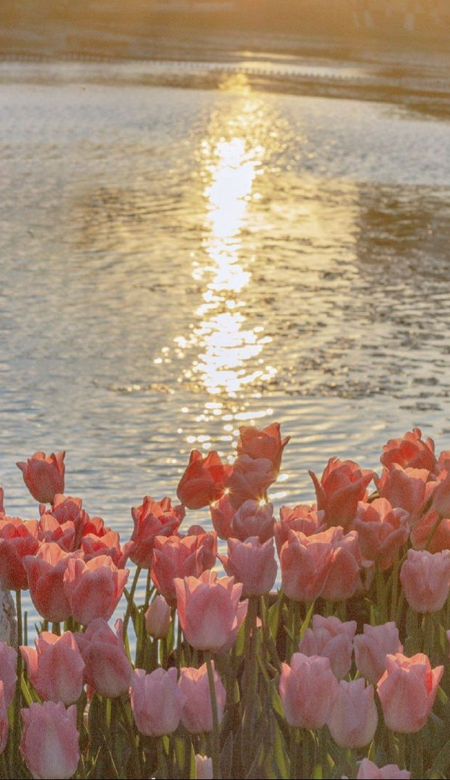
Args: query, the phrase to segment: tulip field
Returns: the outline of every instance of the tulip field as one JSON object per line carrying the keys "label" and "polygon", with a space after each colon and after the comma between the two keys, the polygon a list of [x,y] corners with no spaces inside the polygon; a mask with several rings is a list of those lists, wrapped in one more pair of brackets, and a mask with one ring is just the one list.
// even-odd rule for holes
{"label": "tulip field", "polygon": [[[436,455],[433,441],[416,429],[383,446],[378,472],[361,468],[355,461],[330,458],[321,476],[309,472],[317,495],[315,505],[282,506],[277,518],[269,498],[289,438],[282,439],[278,423],[262,429],[242,426],[233,464],[224,463],[216,452],[193,451],[177,489],[178,500],[146,498],[133,510],[130,540],[123,540],[99,518],[88,516],[80,498],[64,495],[65,455],[37,453],[19,465],[26,486],[37,503],[33,520],[7,516],[0,489],[0,582],[16,597],[17,643],[0,642],[0,774],[2,778],[417,778],[450,778],[450,450]],[[22,609],[22,591],[28,591],[40,619],[35,642],[28,641],[29,625]],[[141,601],[136,597],[140,581],[147,584]],[[207,519],[211,532],[198,524]]]}

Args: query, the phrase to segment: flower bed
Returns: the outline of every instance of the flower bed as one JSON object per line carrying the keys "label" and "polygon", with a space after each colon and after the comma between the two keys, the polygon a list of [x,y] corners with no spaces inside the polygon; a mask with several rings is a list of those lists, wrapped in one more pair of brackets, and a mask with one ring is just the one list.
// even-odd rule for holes
{"label": "flower bed", "polygon": [[[179,504],[147,497],[132,512],[134,527],[130,540],[122,546],[118,535],[84,510],[80,499],[64,495],[64,455],[37,453],[20,466],[26,485],[39,505],[39,521],[6,516],[0,490],[0,582],[16,593],[19,651],[0,642],[0,776],[7,778],[195,778],[342,778],[444,778],[450,770],[448,640],[450,636],[450,451],[435,456],[434,443],[417,429],[384,445],[379,475],[354,463],[331,458],[320,479],[311,472],[318,503],[281,508],[279,521],[274,518],[269,491],[278,476],[284,447],[278,424],[262,429],[241,427],[235,462],[226,466],[217,454],[194,451],[178,486]],[[34,648],[27,645],[27,627],[22,620],[21,593],[27,589],[42,620]],[[186,510],[209,508],[214,532],[186,522]],[[143,603],[136,603],[136,588],[141,575],[147,582]],[[125,613],[112,629],[108,622],[121,602]],[[217,539],[227,540],[227,555],[218,555]],[[274,592],[279,567],[282,587]],[[128,560],[136,566],[130,582]]]}

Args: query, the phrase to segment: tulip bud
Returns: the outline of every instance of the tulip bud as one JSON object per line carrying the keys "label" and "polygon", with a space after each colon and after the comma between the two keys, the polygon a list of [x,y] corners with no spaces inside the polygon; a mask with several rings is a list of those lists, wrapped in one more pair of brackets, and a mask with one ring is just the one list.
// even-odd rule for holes
{"label": "tulip bud", "polygon": [[77,713],[75,704],[66,710],[63,704],[47,701],[42,704],[32,703],[29,708],[21,710],[24,728],[20,749],[25,762],[33,777],[42,780],[65,780],[72,777],[77,769],[79,758],[79,734],[76,727]]}
{"label": "tulip bud", "polygon": [[362,678],[349,682],[343,681],[339,684],[340,690],[328,722],[328,726],[333,739],[340,747],[348,749],[362,748],[368,745],[374,737],[378,722],[378,715],[374,697],[374,686],[365,687],[365,682]]}
{"label": "tulip bud", "polygon": [[163,596],[158,595],[150,605],[145,614],[145,620],[147,633],[155,639],[162,639],[166,637],[171,623],[171,611]]}

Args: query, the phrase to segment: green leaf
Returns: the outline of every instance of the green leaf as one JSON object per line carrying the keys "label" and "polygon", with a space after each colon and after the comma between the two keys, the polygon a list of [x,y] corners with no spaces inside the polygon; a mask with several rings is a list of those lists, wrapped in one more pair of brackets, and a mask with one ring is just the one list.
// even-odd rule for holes
{"label": "green leaf", "polygon": [[230,732],[221,751],[220,760],[221,777],[225,779],[232,777],[233,755],[233,751],[234,745],[233,740],[233,736],[232,732]]}

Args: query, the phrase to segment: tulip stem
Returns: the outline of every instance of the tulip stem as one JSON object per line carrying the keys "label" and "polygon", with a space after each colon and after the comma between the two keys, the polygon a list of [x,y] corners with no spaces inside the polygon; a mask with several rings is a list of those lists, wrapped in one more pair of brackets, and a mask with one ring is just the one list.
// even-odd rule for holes
{"label": "tulip stem", "polygon": [[205,654],[210,692],[213,723],[212,747],[213,777],[217,780],[220,778],[220,740],[218,714],[217,701],[214,676],[214,671],[211,658],[211,652],[207,651]]}
{"label": "tulip stem", "polygon": [[17,588],[16,593],[17,632],[17,642],[18,648],[16,673],[17,675],[17,682],[14,697],[13,743],[12,758],[14,762],[17,755],[19,739],[20,723],[21,693],[22,661],[22,656],[20,650],[23,641],[22,632],[22,617],[21,590]]}
{"label": "tulip stem", "polygon": [[413,780],[424,777],[423,758],[423,735],[422,730],[412,735],[411,744],[411,764],[410,769]]}
{"label": "tulip stem", "polygon": [[296,780],[299,774],[297,765],[298,763],[298,728],[291,726],[290,731],[290,776],[291,780]]}
{"label": "tulip stem", "polygon": [[437,519],[433,525],[431,530],[427,538],[424,550],[428,551],[435,534],[439,527],[443,519],[443,515],[439,515]]}
{"label": "tulip stem", "polygon": [[157,741],[157,772],[159,778],[168,778],[167,763],[167,759],[166,755],[163,741],[163,737],[158,737],[156,741]]}
{"label": "tulip stem", "polygon": [[128,602],[123,625],[123,634],[124,640],[127,635],[127,631],[128,625],[132,610],[134,606],[134,597],[138,581],[141,571],[141,567],[137,566],[132,585],[128,598]]}
{"label": "tulip stem", "polygon": [[379,623],[384,624],[387,618],[386,611],[386,585],[383,571],[376,565],[376,580],[377,600],[377,604],[379,612]]}
{"label": "tulip stem", "polygon": [[395,621],[396,619],[398,599],[398,586],[399,564],[399,553],[397,552],[395,556],[393,569],[392,574],[392,580],[391,603],[391,618],[390,616],[391,621]]}

